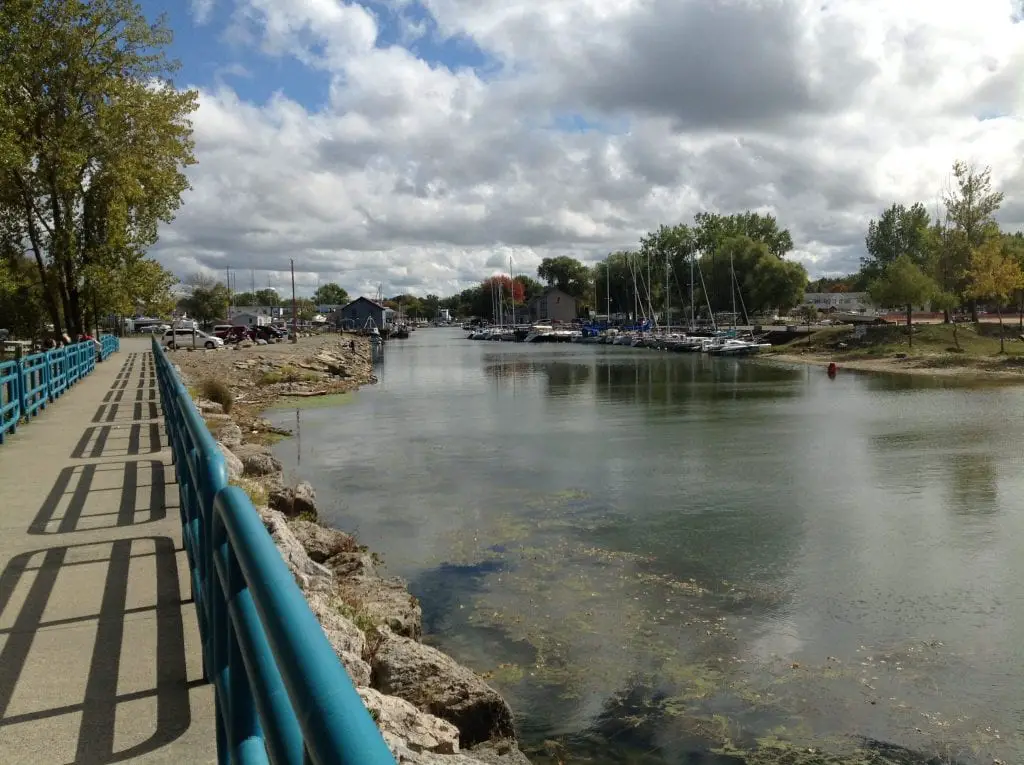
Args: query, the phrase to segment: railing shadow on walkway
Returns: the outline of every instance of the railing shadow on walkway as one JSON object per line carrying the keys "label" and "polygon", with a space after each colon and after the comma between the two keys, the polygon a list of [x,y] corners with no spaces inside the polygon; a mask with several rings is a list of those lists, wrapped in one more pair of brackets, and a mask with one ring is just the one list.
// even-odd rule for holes
{"label": "railing shadow on walkway", "polygon": [[[125,761],[163,747],[186,733],[191,721],[189,690],[203,681],[188,682],[181,595],[175,545],[170,537],[152,536],[39,549],[14,556],[0,576],[0,734],[15,740],[32,762],[55,761],[52,747],[64,744],[75,765],[102,765]],[[63,693],[59,704],[54,694],[77,684],[83,689],[79,700],[69,704]],[[104,587],[97,592],[88,568],[105,567]],[[60,730],[71,733],[64,742],[42,741]],[[131,736],[124,736],[124,719],[131,719]],[[52,656],[66,659],[54,667]],[[92,656],[87,665],[80,659],[83,654]],[[136,614],[156,617],[141,620]]]}
{"label": "railing shadow on walkway", "polygon": [[[34,535],[58,534],[105,529],[126,528],[159,521],[167,517],[167,485],[174,485],[173,469],[156,460],[144,460],[110,464],[91,464],[64,467],[27,532]],[[114,492],[121,494],[114,503]]]}
{"label": "railing shadow on walkway", "polygon": [[125,402],[121,400],[101,404],[92,419],[92,423],[116,423],[159,419],[160,415],[159,406],[156,398],[148,400],[137,400]]}
{"label": "railing shadow on walkway", "polygon": [[[71,455],[71,459],[98,458],[120,458],[161,452],[165,444],[159,422],[142,423],[132,422],[123,426],[113,425],[92,426],[86,429]],[[143,444],[143,432],[146,437]]]}

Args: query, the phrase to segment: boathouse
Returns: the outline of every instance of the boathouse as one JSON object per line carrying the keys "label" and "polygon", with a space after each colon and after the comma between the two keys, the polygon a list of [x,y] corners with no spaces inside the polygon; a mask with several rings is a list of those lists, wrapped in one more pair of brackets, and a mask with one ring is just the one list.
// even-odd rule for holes
{"label": "boathouse", "polygon": [[559,321],[569,323],[577,318],[576,298],[557,288],[550,287],[532,299],[528,305],[530,320],[535,322],[540,321]]}

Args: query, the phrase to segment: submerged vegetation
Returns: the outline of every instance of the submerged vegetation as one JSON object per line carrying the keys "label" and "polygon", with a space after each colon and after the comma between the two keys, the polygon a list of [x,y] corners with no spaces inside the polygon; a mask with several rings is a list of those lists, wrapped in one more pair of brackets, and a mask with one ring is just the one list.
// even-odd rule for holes
{"label": "submerged vegetation", "polygon": [[[1024,750],[1020,739],[969,713],[957,699],[935,698],[935,675],[965,671],[966,665],[938,641],[916,640],[885,647],[860,646],[853,654],[810,661],[755,648],[764,637],[754,625],[787,607],[787,592],[769,582],[734,582],[701,578],[699,561],[668,560],[603,545],[601,520],[578,522],[580,506],[594,500],[576,491],[524,498],[528,516],[504,517],[483,527],[453,533],[449,561],[475,573],[476,583],[457,611],[479,641],[500,641],[488,654],[518,657],[489,668],[490,683],[528,709],[532,699],[558,699],[561,728],[581,731],[534,742],[534,762],[677,762],[684,752],[706,752],[702,762],[756,765],[936,765],[1016,761]],[[621,689],[608,697],[605,688]],[[602,710],[593,718],[595,702]]]}

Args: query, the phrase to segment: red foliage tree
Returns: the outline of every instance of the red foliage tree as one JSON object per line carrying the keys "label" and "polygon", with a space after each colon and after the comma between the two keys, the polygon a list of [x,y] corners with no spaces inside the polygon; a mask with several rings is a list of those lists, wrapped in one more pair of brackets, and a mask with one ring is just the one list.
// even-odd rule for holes
{"label": "red foliage tree", "polygon": [[490,294],[491,290],[500,284],[502,288],[502,292],[506,300],[511,293],[514,303],[523,303],[525,294],[523,285],[519,282],[514,282],[509,276],[503,275],[496,275],[484,280],[481,284],[481,288],[485,294]]}

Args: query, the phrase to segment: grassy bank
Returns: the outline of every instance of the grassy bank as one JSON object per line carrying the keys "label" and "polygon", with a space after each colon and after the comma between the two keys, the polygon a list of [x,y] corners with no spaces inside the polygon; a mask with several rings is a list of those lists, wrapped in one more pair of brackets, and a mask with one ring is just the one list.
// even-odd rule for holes
{"label": "grassy bank", "polygon": [[780,361],[823,365],[834,362],[846,369],[913,374],[956,376],[1024,381],[1024,343],[1016,334],[1016,325],[1006,324],[1005,352],[1000,353],[999,325],[961,325],[929,324],[914,327],[911,345],[906,327],[890,326],[868,327],[862,337],[857,337],[853,326],[827,327],[812,333],[809,338],[801,338],[774,348],[764,357]]}

